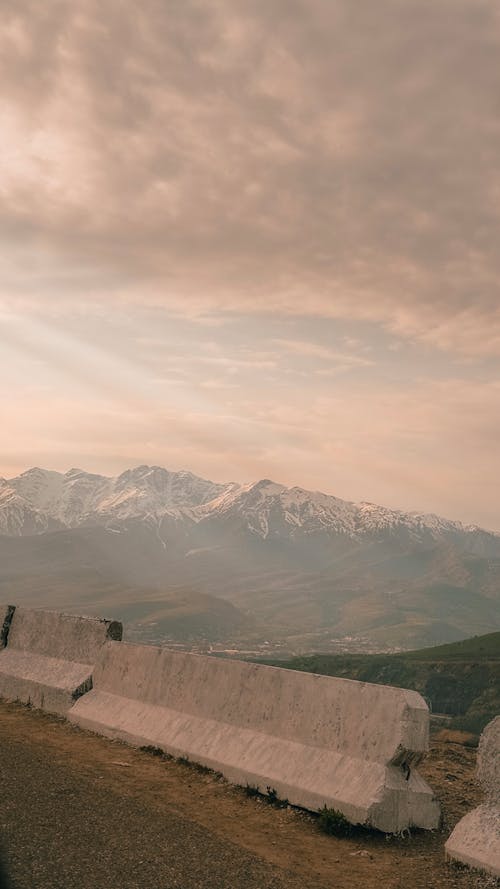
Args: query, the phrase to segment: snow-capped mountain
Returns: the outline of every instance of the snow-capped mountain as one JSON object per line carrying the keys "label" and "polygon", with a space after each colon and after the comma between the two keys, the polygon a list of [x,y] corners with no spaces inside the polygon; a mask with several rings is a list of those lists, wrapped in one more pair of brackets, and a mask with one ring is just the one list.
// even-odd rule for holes
{"label": "snow-capped mountain", "polygon": [[500,536],[482,529],[441,518],[432,514],[408,513],[365,502],[358,504],[318,492],[313,492],[297,487],[289,488],[265,479],[254,484],[233,487],[195,511],[194,515],[200,518],[219,517],[238,518],[244,522],[250,531],[264,539],[272,537],[286,537],[295,538],[302,535],[344,535],[358,541],[367,535],[404,534],[415,541],[437,539],[451,535],[484,535],[498,541],[500,551]]}
{"label": "snow-capped mountain", "polygon": [[99,524],[136,519],[157,518],[169,510],[181,507],[195,507],[217,496],[226,487],[201,479],[189,472],[171,472],[159,467],[140,466],[115,477],[107,477],[73,469],[64,474],[37,468],[30,469],[15,478],[0,481],[0,534],[26,534],[39,533],[57,528],[73,528],[82,525]]}
{"label": "snow-capped mountain", "polygon": [[[384,643],[421,645],[500,628],[500,535],[433,515],[404,512],[364,502],[356,503],[263,479],[253,484],[217,484],[186,472],[171,472],[159,467],[139,466],[112,478],[73,469],[64,474],[36,468],[0,482],[0,594],[46,605],[79,602],[101,608],[104,596],[112,594],[114,604],[122,602],[123,616],[142,613],[149,600],[153,613],[170,596],[185,596],[191,602],[193,596],[220,597],[241,611],[225,615],[232,627],[243,616],[263,622],[267,639],[273,632],[294,637],[301,633],[365,634]],[[136,598],[124,608],[127,596]]]}
{"label": "snow-capped mountain", "polygon": [[29,501],[17,493],[16,489],[6,479],[0,479],[0,533],[12,536],[39,534],[49,530],[54,530],[64,526],[59,522],[51,518],[47,513],[31,505]]}
{"label": "snow-capped mountain", "polygon": [[245,485],[215,483],[198,477],[187,471],[172,472],[157,466],[140,466],[112,478],[73,469],[64,474],[37,468],[30,469],[13,479],[0,479],[0,533],[11,535],[35,534],[59,528],[74,528],[84,525],[118,526],[131,520],[159,524],[166,519],[169,525],[232,525],[264,540],[293,540],[313,536],[324,538],[339,536],[357,541],[368,537],[378,539],[397,536],[414,543],[425,543],[452,538],[467,541],[467,549],[480,552],[484,547],[500,554],[500,535],[435,516],[400,511],[365,502],[358,504],[319,492],[313,492],[297,487],[287,487],[267,479]]}

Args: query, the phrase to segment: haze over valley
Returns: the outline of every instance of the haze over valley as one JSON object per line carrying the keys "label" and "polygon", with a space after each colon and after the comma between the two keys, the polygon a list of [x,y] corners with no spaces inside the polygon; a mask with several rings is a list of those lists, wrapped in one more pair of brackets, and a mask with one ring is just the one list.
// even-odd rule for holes
{"label": "haze over valley", "polygon": [[200,650],[294,653],[308,651],[360,651],[389,650],[436,644],[500,628],[500,534],[433,515],[403,512],[364,502],[356,503],[263,479],[253,484],[215,483],[186,472],[172,472],[157,466],[138,466],[112,478],[76,469],[63,473],[34,468],[0,482],[0,594],[4,600],[109,615],[124,620],[131,638],[178,644]]}

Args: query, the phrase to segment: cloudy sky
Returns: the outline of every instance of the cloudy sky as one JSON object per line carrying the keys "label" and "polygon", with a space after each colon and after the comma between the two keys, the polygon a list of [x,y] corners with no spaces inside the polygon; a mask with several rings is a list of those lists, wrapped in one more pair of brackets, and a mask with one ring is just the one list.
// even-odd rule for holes
{"label": "cloudy sky", "polygon": [[500,8],[494,0],[158,0],[3,0],[0,24],[1,139],[0,190],[0,378],[2,382],[0,473],[7,477],[34,465],[63,470],[76,466],[111,474],[141,462],[188,469],[216,480],[252,481],[261,477],[397,507],[426,510],[500,529]]}

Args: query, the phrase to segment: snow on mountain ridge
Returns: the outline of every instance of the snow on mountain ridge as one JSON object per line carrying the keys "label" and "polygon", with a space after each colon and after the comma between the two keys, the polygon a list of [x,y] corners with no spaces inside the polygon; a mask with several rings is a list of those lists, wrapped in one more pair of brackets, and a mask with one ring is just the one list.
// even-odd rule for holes
{"label": "snow on mountain ridge", "polygon": [[53,471],[40,469],[39,467],[35,467],[26,471],[16,478],[8,480],[9,483],[19,496],[28,501],[34,508],[43,510],[49,507],[51,503],[56,501],[60,498],[62,490],[62,477],[60,473]]}
{"label": "snow on mountain ridge", "polygon": [[9,536],[20,536],[24,534],[37,534],[63,527],[59,522],[29,504],[6,479],[1,479],[0,484],[0,533]]}
{"label": "snow on mountain ridge", "polygon": [[83,524],[105,524],[133,519],[156,523],[167,515],[171,520],[199,522],[236,520],[264,540],[271,536],[293,538],[300,534],[342,534],[357,540],[366,535],[404,533],[417,540],[424,536],[435,540],[450,534],[485,534],[500,537],[472,525],[467,526],[430,514],[404,512],[367,502],[356,503],[317,491],[312,492],[297,486],[287,487],[267,479],[248,484],[216,483],[201,478],[188,471],[173,472],[158,466],[141,465],[113,477],[98,475],[74,468],[64,474],[35,467],[12,479],[0,481],[0,534],[38,533],[60,527],[76,527]]}
{"label": "snow on mountain ridge", "polygon": [[114,477],[109,477],[90,473],[74,468],[65,473],[33,468],[6,482],[17,494],[27,510],[35,511],[68,527],[73,527],[94,521],[101,522],[114,519],[123,520],[161,514],[170,509],[183,506],[194,507],[214,498],[227,486],[204,480],[187,471],[171,472],[160,467],[139,466]]}
{"label": "snow on mountain ridge", "polygon": [[464,527],[461,523],[446,519],[433,514],[426,514],[418,512],[406,512],[381,506],[368,502],[362,502],[357,505],[364,528],[394,528],[404,525],[413,530],[422,529],[437,533],[448,530],[464,531]]}
{"label": "snow on mountain ridge", "polygon": [[271,535],[294,536],[298,533],[309,534],[322,532],[341,534],[356,538],[370,532],[404,529],[416,535],[424,531],[434,537],[452,531],[464,531],[463,526],[434,516],[427,523],[421,514],[414,515],[368,503],[358,504],[319,492],[311,492],[299,487],[288,488],[265,479],[253,484],[234,485],[214,500],[193,511],[200,520],[216,517],[223,519],[232,516],[246,522],[250,531],[265,539]]}
{"label": "snow on mountain ridge", "polygon": [[472,525],[468,526],[431,514],[405,512],[366,502],[357,503],[341,499],[318,491],[312,492],[296,486],[289,488],[264,479],[256,483],[231,486],[216,499],[193,511],[202,518],[235,516],[246,521],[250,530],[265,539],[273,534],[281,536],[288,530],[288,535],[320,533],[344,534],[356,540],[368,534],[404,532],[416,541],[423,538],[438,540],[444,536],[476,533],[499,539],[500,535]]}

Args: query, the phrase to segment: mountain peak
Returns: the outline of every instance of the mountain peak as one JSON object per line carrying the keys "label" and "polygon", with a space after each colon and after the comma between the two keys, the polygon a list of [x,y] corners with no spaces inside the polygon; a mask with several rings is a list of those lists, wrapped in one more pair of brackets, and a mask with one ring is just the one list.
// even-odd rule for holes
{"label": "mountain peak", "polygon": [[[3,481],[2,490],[11,489],[16,499],[16,509],[37,511],[37,528],[43,531],[49,520],[65,527],[121,521],[161,521],[167,513],[177,521],[182,521],[181,513],[191,521],[204,523],[219,518],[229,519],[234,516],[239,525],[266,539],[271,536],[294,540],[299,535],[343,536],[357,541],[371,535],[377,540],[390,535],[430,544],[434,541],[459,536],[469,538],[475,548],[490,548],[498,536],[474,526],[465,526],[431,514],[413,513],[388,508],[366,501],[357,504],[317,491],[310,491],[298,486],[287,487],[266,477],[249,484],[220,484],[201,478],[186,470],[174,471],[155,465],[142,464],[113,477],[92,474],[75,467],[64,474],[34,466],[15,478]],[[3,496],[2,511],[13,509],[13,497]],[[19,520],[15,527],[22,527]]]}
{"label": "mountain peak", "polygon": [[277,483],[270,479],[264,478],[253,484],[249,485],[249,490],[253,490],[264,491],[269,494],[276,494],[281,492],[285,490],[285,486],[281,484]]}
{"label": "mountain peak", "polygon": [[40,477],[38,478],[57,477],[61,477],[61,473],[54,470],[48,470],[37,466],[28,469],[22,472],[17,478],[33,478]]}

